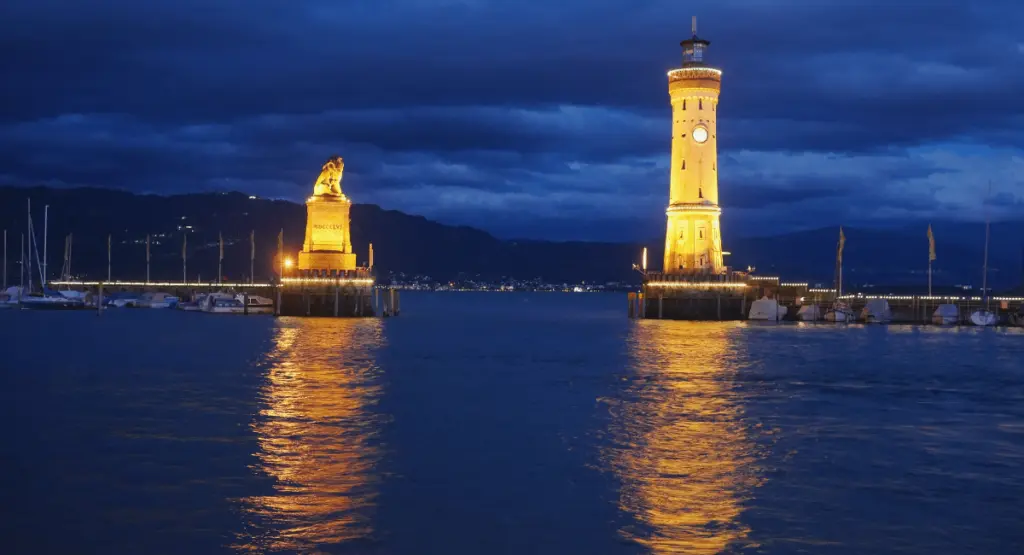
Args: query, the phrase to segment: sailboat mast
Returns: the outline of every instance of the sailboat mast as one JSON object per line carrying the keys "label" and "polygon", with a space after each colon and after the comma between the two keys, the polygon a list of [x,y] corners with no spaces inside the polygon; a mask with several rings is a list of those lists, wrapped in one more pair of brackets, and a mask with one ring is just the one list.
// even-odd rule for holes
{"label": "sailboat mast", "polygon": [[986,310],[989,306],[987,283],[987,265],[989,249],[990,235],[990,220],[991,220],[987,203],[991,195],[992,184],[990,179],[988,186],[988,193],[986,199],[985,213],[986,217],[986,226],[985,241],[983,259],[983,275],[982,296],[986,304]]}
{"label": "sailboat mast", "polygon": [[989,304],[987,284],[987,266],[990,235],[990,222],[987,218],[986,223],[986,233],[983,260],[983,280],[982,291],[983,297],[986,303],[986,308],[988,308]]}
{"label": "sailboat mast", "polygon": [[41,286],[44,290],[46,288],[48,275],[47,272],[47,248],[48,226],[48,205],[44,205],[44,229],[42,271]]}
{"label": "sailboat mast", "polygon": [[32,292],[32,251],[33,245],[32,236],[31,198],[27,200],[28,209],[27,207],[27,226],[28,248],[28,258],[27,260],[28,264],[27,268],[28,282],[28,290]]}

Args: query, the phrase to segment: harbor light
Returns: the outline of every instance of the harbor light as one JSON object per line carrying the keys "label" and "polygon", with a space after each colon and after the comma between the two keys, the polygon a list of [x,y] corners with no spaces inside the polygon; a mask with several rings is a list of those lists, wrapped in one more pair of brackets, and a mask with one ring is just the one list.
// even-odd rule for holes
{"label": "harbor light", "polygon": [[294,264],[294,262],[291,258],[287,258],[284,260],[284,264],[285,268],[292,268]]}

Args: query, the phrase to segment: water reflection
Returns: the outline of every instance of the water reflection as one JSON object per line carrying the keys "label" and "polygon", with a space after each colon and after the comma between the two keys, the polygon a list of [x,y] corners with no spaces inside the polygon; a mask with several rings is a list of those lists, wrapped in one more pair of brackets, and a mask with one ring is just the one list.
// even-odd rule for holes
{"label": "water reflection", "polygon": [[271,494],[245,499],[247,529],[240,551],[308,551],[324,546],[370,536],[378,479],[375,467],[382,457],[377,437],[382,418],[373,408],[381,394],[380,372],[374,361],[374,352],[381,342],[381,326],[378,320],[302,319],[281,319],[275,332],[275,348],[269,356],[267,374],[260,395],[261,409],[252,426],[259,442],[255,471],[272,479]]}
{"label": "water reflection", "polygon": [[743,543],[750,530],[740,520],[744,502],[758,482],[755,467],[757,450],[744,422],[735,383],[739,358],[734,340],[735,325],[655,321],[640,321],[631,331],[630,348],[634,366],[628,393],[614,409],[613,440],[606,462],[621,478],[620,509],[632,515],[634,522],[620,531],[624,536],[645,546],[655,553],[714,554]]}

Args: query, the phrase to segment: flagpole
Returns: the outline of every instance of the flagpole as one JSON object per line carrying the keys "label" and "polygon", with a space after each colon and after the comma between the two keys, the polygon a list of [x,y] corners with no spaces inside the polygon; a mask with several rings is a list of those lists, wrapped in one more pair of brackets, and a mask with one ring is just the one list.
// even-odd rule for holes
{"label": "flagpole", "polygon": [[48,282],[47,264],[48,260],[47,252],[48,222],[48,205],[44,205],[44,237],[42,269],[43,275],[41,279],[41,288],[45,290]]}
{"label": "flagpole", "polygon": [[183,263],[183,283],[187,285],[187,233],[183,237],[182,257]]}
{"label": "flagpole", "polygon": [[218,269],[218,273],[217,284],[220,285],[222,281],[222,271],[223,249],[223,238],[222,231],[219,235],[219,248]]}
{"label": "flagpole", "polygon": [[250,284],[254,283],[254,271],[255,249],[255,245],[254,230],[251,230],[250,238],[251,246],[250,274]]}
{"label": "flagpole", "polygon": [[29,197],[28,201],[27,230],[26,234],[28,238],[28,290],[32,292],[32,255],[33,243],[32,239],[33,235],[31,209],[31,200]]}

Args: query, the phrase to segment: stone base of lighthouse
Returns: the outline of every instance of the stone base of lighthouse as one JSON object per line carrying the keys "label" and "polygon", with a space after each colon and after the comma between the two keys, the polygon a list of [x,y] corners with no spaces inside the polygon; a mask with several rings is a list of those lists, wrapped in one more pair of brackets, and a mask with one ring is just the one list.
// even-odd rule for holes
{"label": "stone base of lighthouse", "polygon": [[692,204],[680,203],[671,205],[667,211],[667,221],[665,253],[663,270],[665,274],[724,274],[727,270],[724,264],[721,243],[719,218],[721,211],[717,204]]}

